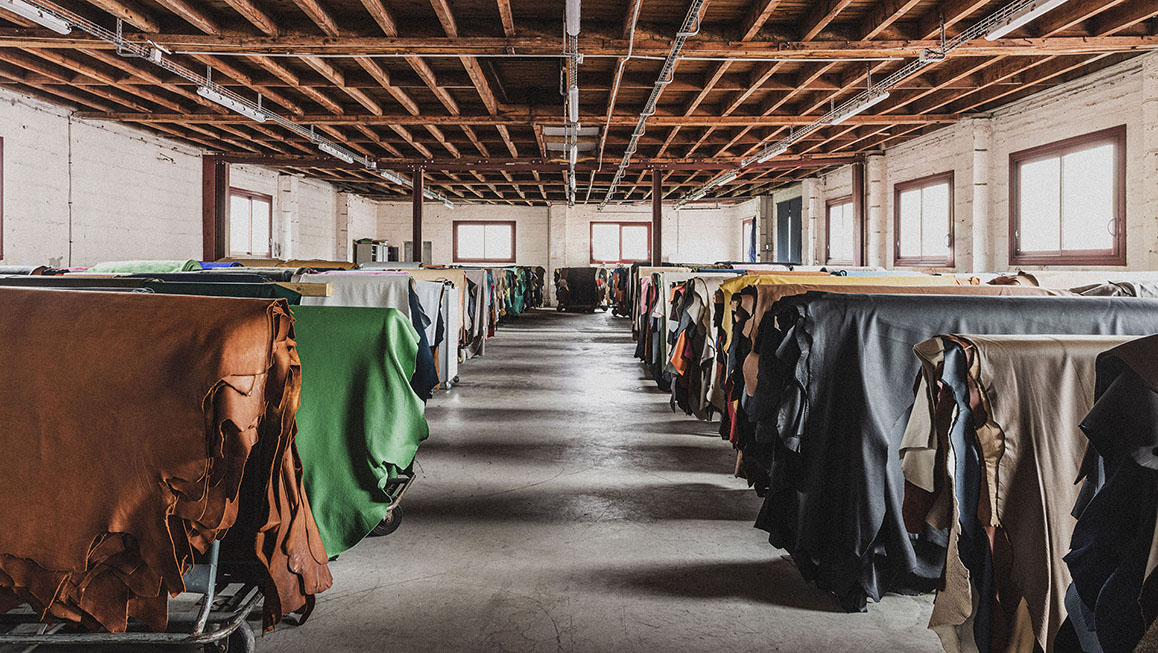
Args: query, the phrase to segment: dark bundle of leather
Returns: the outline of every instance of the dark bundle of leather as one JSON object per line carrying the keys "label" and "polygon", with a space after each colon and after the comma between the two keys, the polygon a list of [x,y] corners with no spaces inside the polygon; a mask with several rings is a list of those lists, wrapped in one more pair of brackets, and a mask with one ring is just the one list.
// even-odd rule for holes
{"label": "dark bundle of leather", "polygon": [[912,346],[940,333],[1140,335],[1150,332],[1158,321],[1158,301],[1132,298],[1039,297],[977,297],[838,294],[825,291],[781,299],[764,317],[755,346],[759,351],[759,378],[747,418],[757,423],[754,439],[771,450],[771,482],[757,525],[770,532],[770,543],[789,551],[804,577],[838,596],[847,610],[863,609],[868,596],[877,601],[886,590],[909,593],[933,590],[944,560],[945,532],[932,530],[918,537],[907,533],[902,520],[903,475],[899,462],[899,447],[913,402],[913,381],[919,368]]}
{"label": "dark bundle of leather", "polygon": [[293,320],[284,301],[47,290],[0,289],[0,329],[6,341],[0,351],[0,444],[4,454],[0,482],[0,613],[26,602],[45,617],[120,632],[132,616],[158,632],[167,626],[167,594],[183,591],[182,575],[213,540],[227,537],[224,549],[259,561],[265,593],[265,626],[270,629],[285,613],[311,609],[314,595],[332,584],[327,558],[301,484],[300,462],[294,444],[301,378],[293,335]]}
{"label": "dark bundle of leather", "polygon": [[1158,646],[1158,573],[1156,559],[1158,499],[1158,335],[1132,341],[1103,353],[1097,360],[1094,405],[1080,425],[1091,446],[1083,463],[1083,491],[1073,511],[1078,518],[1065,560],[1074,580],[1066,600],[1069,616],[1070,641],[1059,640],[1057,650],[1152,651]]}

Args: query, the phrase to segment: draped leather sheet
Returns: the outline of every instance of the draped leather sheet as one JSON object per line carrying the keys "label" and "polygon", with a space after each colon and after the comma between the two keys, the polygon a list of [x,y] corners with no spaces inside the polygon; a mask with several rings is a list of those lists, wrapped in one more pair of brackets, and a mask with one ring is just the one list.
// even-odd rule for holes
{"label": "draped leather sheet", "polygon": [[291,318],[283,301],[52,290],[0,289],[0,423],[5,455],[0,486],[0,612],[26,602],[47,617],[122,632],[130,615],[159,631],[167,622],[167,594],[183,591],[182,574],[213,540],[224,537],[228,548],[262,564],[257,580],[265,585],[265,625],[270,628],[283,615],[312,606],[313,596],[331,585],[327,558],[301,485],[301,468],[293,442],[301,381]]}
{"label": "draped leather sheet", "polygon": [[950,528],[946,565],[930,623],[949,651],[1050,651],[1066,614],[1064,598],[1071,579],[1063,561],[1075,522],[1071,512],[1080,492],[1076,483],[1087,445],[1078,425],[1093,403],[1094,365],[1099,354],[1130,339],[1122,336],[991,336],[957,335],[937,337],[914,348],[922,360],[921,385],[901,447],[902,467],[906,477],[904,514],[910,531],[920,533],[924,524]]}
{"label": "draped leather sheet", "polygon": [[363,272],[351,271],[295,275],[294,282],[332,283],[333,292],[332,296],[326,297],[307,296],[302,298],[302,305],[364,307],[395,308],[410,317],[409,296],[412,280],[405,272]]}
{"label": "draped leather sheet", "polygon": [[772,444],[771,485],[756,525],[769,531],[771,544],[789,550],[805,578],[838,596],[847,609],[862,609],[867,597],[878,600],[885,591],[930,591],[940,577],[946,534],[937,530],[910,537],[902,521],[903,476],[897,454],[913,401],[913,381],[919,369],[911,347],[938,333],[1146,334],[1158,320],[1158,301],[1139,299],[1047,297],[961,297],[809,293],[781,300],[763,320],[775,319],[773,328],[761,327],[757,345],[761,353],[758,384],[748,419],[757,422],[755,437],[761,444]]}
{"label": "draped leather sheet", "polygon": [[419,445],[429,434],[423,403],[409,385],[416,368],[420,337],[406,316],[394,309],[302,306],[294,309],[298,346],[302,362],[302,403],[298,413],[299,433],[297,441],[304,467],[305,484],[327,554],[339,555],[359,542],[385,517],[392,498],[385,492],[386,483],[412,464]]}
{"label": "draped leather sheet", "polygon": [[1078,518],[1065,561],[1074,581],[1066,601],[1071,623],[1084,651],[1149,651],[1156,650],[1158,602],[1158,531],[1155,524],[1158,513],[1158,335],[1131,341],[1104,353],[1097,359],[1094,404],[1080,425],[1091,446],[1083,465],[1083,489],[1074,511]]}

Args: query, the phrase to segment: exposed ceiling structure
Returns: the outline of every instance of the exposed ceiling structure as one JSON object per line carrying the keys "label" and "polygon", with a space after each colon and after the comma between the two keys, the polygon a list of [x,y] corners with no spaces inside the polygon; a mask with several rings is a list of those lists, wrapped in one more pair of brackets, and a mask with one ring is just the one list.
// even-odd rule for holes
{"label": "exposed ceiling structure", "polygon": [[[570,84],[564,38],[564,2],[525,0],[52,0],[57,6],[113,31],[121,18],[124,39],[164,49],[166,59],[210,77],[213,82],[272,111],[401,177],[390,178],[320,153],[309,137],[271,121],[260,123],[201,96],[198,84],[144,59],[121,57],[113,45],[76,29],[65,36],[0,10],[0,86],[75,108],[83,118],[126,123],[246,162],[319,178],[375,199],[403,199],[411,193],[404,183],[417,166],[425,170],[427,188],[454,201],[538,204],[568,200],[567,89]],[[679,200],[839,105],[1008,4],[1008,0],[583,0],[577,75],[579,119],[575,202],[602,201],[636,132],[637,147],[609,202],[649,200],[652,168],[662,168],[664,199]],[[732,200],[753,196],[1104,67],[1158,47],[1158,3],[1153,0],[1072,0],[998,40],[973,39],[891,89],[888,98],[839,124],[826,124],[767,162],[744,167],[730,183],[708,189],[707,200]],[[669,80],[659,77],[681,31],[683,40]],[[655,92],[655,108],[639,134],[640,115]],[[683,30],[690,8],[699,8],[695,31]]]}

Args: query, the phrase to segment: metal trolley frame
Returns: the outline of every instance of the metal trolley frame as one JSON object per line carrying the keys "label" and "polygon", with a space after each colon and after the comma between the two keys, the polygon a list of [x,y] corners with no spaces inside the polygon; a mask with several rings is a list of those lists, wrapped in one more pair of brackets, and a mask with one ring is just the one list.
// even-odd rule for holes
{"label": "metal trolley frame", "polygon": [[[146,646],[201,645],[207,653],[251,653],[255,648],[255,634],[246,620],[258,607],[262,598],[260,588],[250,583],[223,583],[219,565],[219,543],[215,541],[202,562],[196,564],[184,576],[186,592],[170,600],[169,633],[131,631],[123,633],[99,632],[73,632],[68,623],[42,623],[38,614],[26,606],[0,616],[0,647],[25,646],[22,652],[27,653],[41,646],[113,646],[117,647]],[[177,608],[191,605],[191,609],[172,612]]]}

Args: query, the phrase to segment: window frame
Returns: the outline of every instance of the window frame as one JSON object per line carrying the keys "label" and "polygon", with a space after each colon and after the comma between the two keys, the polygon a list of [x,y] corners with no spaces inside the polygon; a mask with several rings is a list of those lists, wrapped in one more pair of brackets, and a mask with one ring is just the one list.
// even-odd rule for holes
{"label": "window frame", "polygon": [[[607,264],[629,264],[637,262],[646,263],[651,261],[652,255],[652,223],[648,221],[591,221],[589,225],[589,262],[596,265]],[[617,225],[619,229],[619,260],[596,260],[594,256],[594,242],[593,235],[595,225]],[[647,256],[643,259],[623,259],[623,241],[622,230],[623,226],[646,227],[647,231]]]}
{"label": "window frame", "polygon": [[[457,263],[503,263],[512,264],[516,262],[517,256],[517,230],[516,221],[512,220],[453,220],[452,225],[452,262]],[[510,246],[511,256],[507,258],[489,258],[485,256],[485,242],[484,245],[484,255],[480,258],[469,258],[461,257],[459,253],[459,226],[477,226],[480,225],[505,225],[510,227]]]}
{"label": "window frame", "polygon": [[[1126,266],[1127,143],[1126,139],[1127,131],[1126,125],[1121,125],[1015,152],[1009,154],[1009,265],[1103,265]],[[1112,144],[1116,147],[1114,179],[1117,186],[1113,194],[1115,203],[1113,221],[1116,226],[1112,248],[1108,253],[1104,250],[1060,250],[1056,253],[1022,253],[1019,248],[1020,222],[1020,170],[1024,164],[1056,157],[1095,146],[1099,144]],[[1063,192],[1059,178],[1059,193]]]}
{"label": "window frame", "polygon": [[[858,243],[856,223],[856,204],[854,200],[854,196],[850,194],[825,201],[825,265],[837,265],[858,266]],[[831,242],[832,228],[831,215],[833,206],[848,204],[853,217],[852,249],[852,258],[848,260],[834,260],[831,256]]]}
{"label": "window frame", "polygon": [[[894,266],[905,267],[953,267],[955,263],[955,171],[949,171],[926,176],[894,184],[894,229],[893,233],[894,257]],[[907,191],[921,190],[943,183],[948,183],[948,251],[946,257],[903,257],[900,252],[901,232],[901,195]]]}
{"label": "window frame", "polygon": [[[246,198],[249,202],[250,241],[252,245],[253,200],[260,200],[268,203],[270,208],[269,213],[269,237],[266,251],[262,253],[256,252],[244,254],[233,253],[230,246],[226,247],[226,253],[231,256],[250,256],[259,258],[263,257],[267,258],[272,257],[273,247],[273,227],[274,205],[272,195],[257,192],[235,187],[229,187],[229,200],[230,212],[228,221],[230,229],[232,229],[232,198],[237,197]],[[231,246],[232,235],[231,233],[227,243]]]}
{"label": "window frame", "polygon": [[[758,235],[755,233],[756,227],[756,218],[753,217],[742,220],[741,226],[741,239],[742,243],[740,260],[745,263],[754,263],[757,261],[748,261],[749,246],[753,244],[752,241]],[[750,225],[752,235],[752,239],[745,239],[744,234],[745,227]],[[759,257],[759,243],[756,241],[754,251],[757,258]]]}

